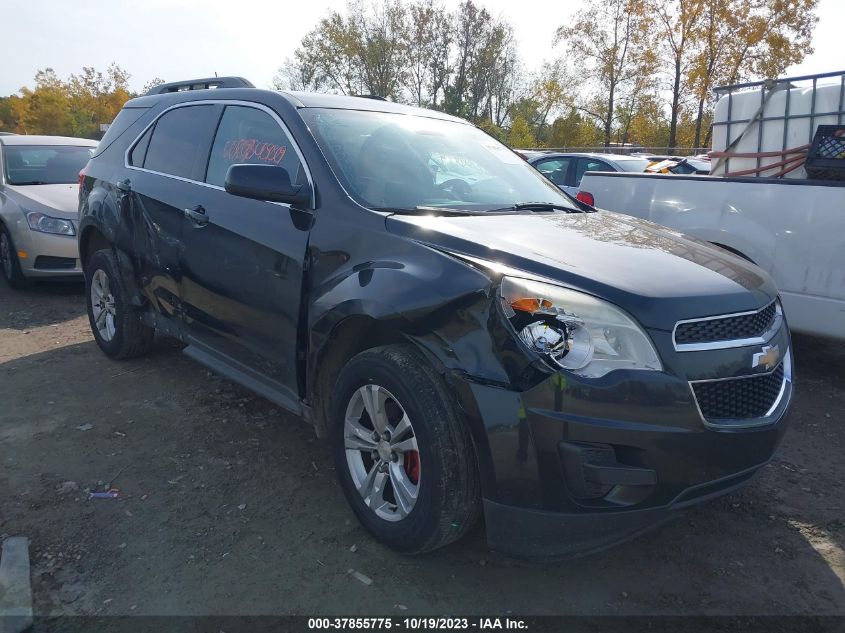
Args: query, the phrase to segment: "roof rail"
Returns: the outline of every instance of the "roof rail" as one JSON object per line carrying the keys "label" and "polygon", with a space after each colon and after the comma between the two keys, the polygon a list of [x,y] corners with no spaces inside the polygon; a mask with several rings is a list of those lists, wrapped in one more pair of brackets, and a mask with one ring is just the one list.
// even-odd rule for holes
{"label": "roof rail", "polygon": [[230,77],[216,77],[196,79],[161,84],[154,87],[149,90],[145,95],[155,95],[183,91],[207,89],[232,88],[254,88],[255,86],[245,78],[232,76]]}

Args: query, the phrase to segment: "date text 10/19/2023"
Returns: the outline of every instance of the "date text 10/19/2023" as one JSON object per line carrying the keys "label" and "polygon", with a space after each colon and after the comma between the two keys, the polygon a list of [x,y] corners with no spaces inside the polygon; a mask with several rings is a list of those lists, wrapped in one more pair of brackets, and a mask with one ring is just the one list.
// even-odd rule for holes
{"label": "date text 10/19/2023", "polygon": [[472,618],[462,617],[370,617],[337,617],[333,618],[308,618],[308,630],[392,630],[397,632],[427,630],[439,631],[446,630],[469,630],[484,631],[507,630],[528,630],[528,624],[523,620],[518,618],[502,617],[476,617]]}

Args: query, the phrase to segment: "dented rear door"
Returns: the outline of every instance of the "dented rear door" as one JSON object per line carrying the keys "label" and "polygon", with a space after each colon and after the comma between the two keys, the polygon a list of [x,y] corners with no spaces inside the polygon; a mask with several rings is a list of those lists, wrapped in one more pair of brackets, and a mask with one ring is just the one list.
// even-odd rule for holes
{"label": "dented rear door", "polygon": [[195,105],[185,104],[166,111],[145,131],[127,154],[129,180],[120,185],[124,190],[122,207],[129,216],[131,229],[132,251],[142,291],[162,313],[181,318],[183,312],[181,264],[184,250],[184,211],[196,203],[195,191],[204,174],[210,143],[223,106],[212,104]]}

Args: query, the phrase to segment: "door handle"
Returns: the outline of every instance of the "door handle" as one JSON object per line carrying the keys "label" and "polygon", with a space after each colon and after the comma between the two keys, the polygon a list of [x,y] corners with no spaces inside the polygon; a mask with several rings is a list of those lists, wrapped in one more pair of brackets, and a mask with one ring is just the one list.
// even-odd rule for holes
{"label": "door handle", "polygon": [[184,216],[191,221],[195,226],[200,227],[207,225],[209,220],[204,208],[200,205],[198,205],[192,209],[184,209]]}

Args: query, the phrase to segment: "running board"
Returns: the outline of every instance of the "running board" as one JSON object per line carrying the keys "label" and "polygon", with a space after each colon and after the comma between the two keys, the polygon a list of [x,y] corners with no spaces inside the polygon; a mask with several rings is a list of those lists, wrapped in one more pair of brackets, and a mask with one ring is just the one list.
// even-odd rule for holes
{"label": "running board", "polygon": [[303,416],[303,409],[298,399],[292,396],[289,390],[285,386],[262,375],[243,364],[214,350],[203,344],[191,338],[187,347],[183,349],[183,353],[201,364],[252,391],[270,401],[299,416]]}

